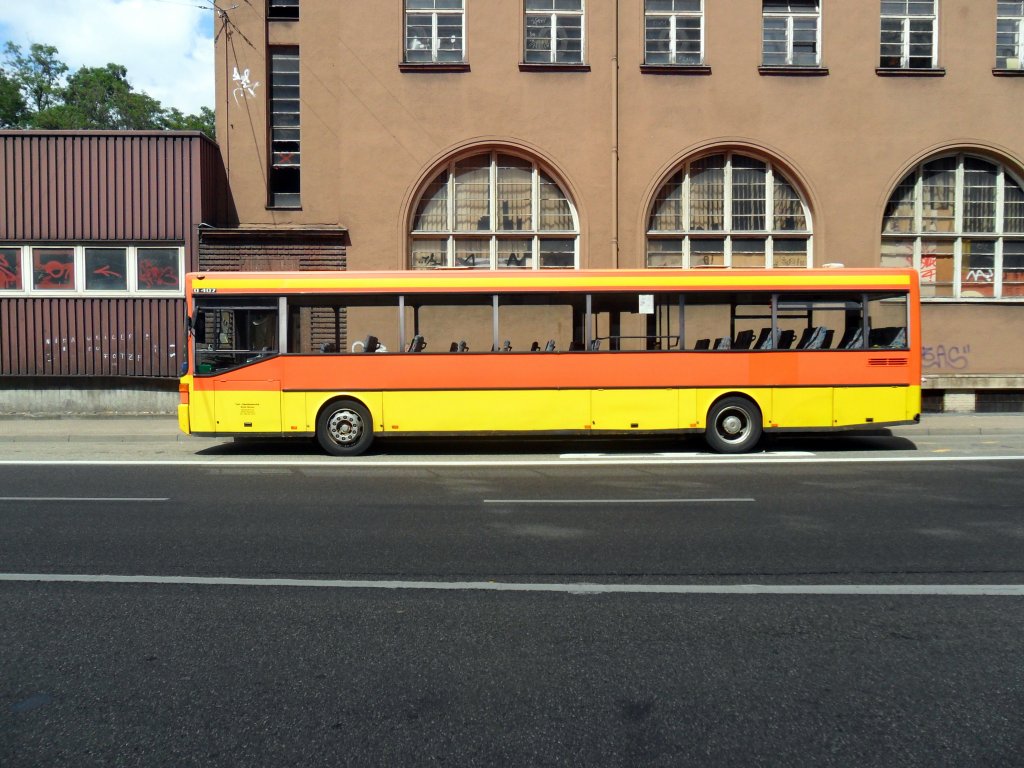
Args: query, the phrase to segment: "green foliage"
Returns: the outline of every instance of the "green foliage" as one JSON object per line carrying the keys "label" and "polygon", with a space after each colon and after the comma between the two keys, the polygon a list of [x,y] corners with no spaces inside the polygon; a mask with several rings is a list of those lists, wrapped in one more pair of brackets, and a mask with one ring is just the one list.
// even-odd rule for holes
{"label": "green foliage", "polygon": [[126,67],[112,63],[99,67],[82,67],[68,76],[69,68],[60,60],[56,47],[33,43],[26,55],[17,44],[7,42],[4,51],[4,66],[0,67],[0,127],[12,127],[63,130],[87,129],[110,130],[198,130],[214,138],[214,111],[204,106],[198,114],[186,115],[176,108],[165,109],[158,100],[135,90],[128,81]]}

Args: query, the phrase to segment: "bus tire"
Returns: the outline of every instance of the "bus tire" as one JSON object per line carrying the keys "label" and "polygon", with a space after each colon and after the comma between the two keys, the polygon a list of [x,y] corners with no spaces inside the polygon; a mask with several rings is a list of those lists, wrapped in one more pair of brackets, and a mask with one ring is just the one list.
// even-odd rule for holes
{"label": "bus tire", "polygon": [[752,401],[744,397],[730,396],[717,401],[708,412],[707,425],[705,431],[705,440],[712,449],[719,453],[737,454],[752,451],[762,437],[762,415],[758,406]]}
{"label": "bus tire", "polygon": [[317,420],[316,435],[318,442],[325,452],[337,456],[356,456],[365,452],[373,440],[373,423],[368,410],[360,403],[350,400],[341,400],[330,403],[323,408]]}

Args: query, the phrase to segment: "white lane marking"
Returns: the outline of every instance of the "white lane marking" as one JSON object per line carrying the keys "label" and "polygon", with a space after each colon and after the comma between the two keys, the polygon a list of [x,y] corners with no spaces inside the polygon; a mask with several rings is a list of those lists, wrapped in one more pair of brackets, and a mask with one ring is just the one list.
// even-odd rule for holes
{"label": "white lane marking", "polygon": [[[638,460],[659,459],[683,459],[706,460],[721,459],[721,455],[705,452],[662,452],[649,454],[628,454],[629,458]],[[773,451],[759,454],[740,454],[734,455],[730,458],[741,461],[760,458],[781,457],[812,457],[816,455],[812,452],[804,451]],[[558,455],[560,459],[615,459],[621,455],[610,453],[567,453]]]}
{"label": "white lane marking", "polygon": [[142,503],[165,502],[169,501],[169,497],[159,498],[108,497],[12,497],[0,497],[0,502],[93,502]]}
{"label": "white lane marking", "polygon": [[801,585],[785,584],[614,584],[572,583],[458,582],[381,580],[344,580],[274,579],[219,577],[67,574],[34,574],[0,573],[0,582],[83,583],[282,587],[351,589],[533,592],[584,594],[781,595],[924,596],[1024,596],[1024,584],[918,584],[898,585],[876,584]]}
{"label": "white lane marking", "polygon": [[483,499],[484,504],[516,504],[525,505],[529,504],[546,505],[573,504],[672,504],[699,503],[746,502],[755,502],[755,498],[687,498],[665,499],[651,499],[634,498],[630,499]]}
{"label": "white lane marking", "polygon": [[1024,455],[963,456],[959,457],[945,455],[844,457],[790,457],[764,456],[754,454],[742,459],[734,455],[696,459],[688,458],[674,459],[636,458],[630,455],[597,459],[575,460],[545,459],[517,459],[513,457],[483,460],[412,460],[376,459],[372,457],[303,460],[278,457],[270,459],[243,460],[201,456],[183,460],[40,460],[22,459],[0,460],[0,466],[113,466],[136,467],[172,466],[227,467],[271,467],[388,468],[553,468],[577,466],[648,466],[721,465],[842,464],[874,464],[962,462],[993,462],[1024,461]]}

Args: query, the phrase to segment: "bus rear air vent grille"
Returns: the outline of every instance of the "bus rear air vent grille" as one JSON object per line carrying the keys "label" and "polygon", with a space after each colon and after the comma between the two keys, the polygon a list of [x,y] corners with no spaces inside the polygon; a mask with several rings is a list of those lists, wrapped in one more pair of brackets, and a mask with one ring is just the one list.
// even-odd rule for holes
{"label": "bus rear air vent grille", "polygon": [[877,358],[868,358],[868,365],[878,367],[878,366],[889,367],[904,367],[908,365],[908,358],[904,357],[877,357]]}

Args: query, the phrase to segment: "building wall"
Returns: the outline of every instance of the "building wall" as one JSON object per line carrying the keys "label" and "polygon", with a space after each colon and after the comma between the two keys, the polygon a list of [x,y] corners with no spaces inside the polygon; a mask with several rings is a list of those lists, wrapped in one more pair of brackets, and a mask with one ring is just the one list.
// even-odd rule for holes
{"label": "building wall", "polygon": [[[198,225],[233,219],[216,145],[199,133],[0,131],[0,245],[29,252],[36,247],[66,246],[82,253],[87,246],[127,248],[130,268],[138,248],[165,247],[181,248],[181,272],[198,268]],[[0,290],[0,377],[106,377],[163,378],[171,382],[178,375],[183,347],[184,303],[182,289],[89,291],[83,288],[84,274],[75,274],[76,283],[69,291],[34,290],[32,273],[25,269],[22,290]]]}
{"label": "building wall", "polygon": [[[805,198],[813,220],[813,265],[878,266],[884,206],[900,179],[919,162],[947,151],[967,151],[992,158],[1024,178],[1024,78],[993,75],[996,0],[939,0],[938,73],[894,76],[879,74],[879,4],[873,0],[823,3],[822,71],[789,77],[761,71],[761,4],[755,0],[705,0],[705,60],[710,73],[654,74],[643,71],[643,0],[587,0],[585,71],[522,71],[523,7],[521,0],[467,1],[467,72],[410,71],[403,67],[403,3],[399,0],[303,1],[299,22],[265,21],[263,2],[230,9],[217,49],[218,131],[241,223],[264,225],[344,225],[350,232],[349,269],[406,269],[410,215],[421,188],[444,160],[470,147],[510,147],[527,153],[550,170],[573,199],[580,217],[580,267],[642,267],[648,215],[657,190],[683,161],[705,151],[738,149],[766,158],[781,168]],[[925,347],[970,347],[966,365],[937,357],[931,374],[1019,374],[1024,350],[1010,340],[1024,338],[1024,318],[1014,301],[930,303],[925,312]],[[290,211],[267,208],[267,45],[298,45],[301,59],[302,210]],[[249,70],[249,91],[232,77]]]}

